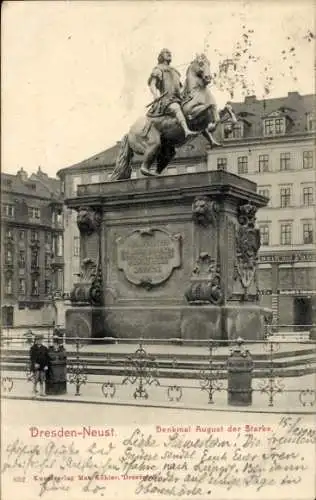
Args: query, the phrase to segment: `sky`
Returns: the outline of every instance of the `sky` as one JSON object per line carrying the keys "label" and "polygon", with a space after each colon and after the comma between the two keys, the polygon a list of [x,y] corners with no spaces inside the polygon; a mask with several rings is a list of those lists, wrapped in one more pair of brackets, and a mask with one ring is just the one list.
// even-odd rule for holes
{"label": "sky", "polygon": [[[314,55],[315,49],[314,28],[315,6],[312,0],[290,1],[277,0],[265,1],[192,1],[145,0],[131,1],[73,1],[3,2],[2,7],[2,37],[1,41],[2,81],[2,111],[1,115],[2,135],[2,172],[15,173],[22,167],[30,174],[39,167],[53,177],[58,170],[81,161],[110,147],[122,138],[136,119],[145,113],[145,106],[152,100],[147,84],[148,77],[157,60],[158,53],[164,46],[171,50],[173,58],[172,63],[184,78],[186,68],[198,52],[204,52],[209,58],[214,79],[211,89],[220,107],[228,101],[242,101],[246,95],[255,95],[259,98],[280,97],[291,91],[309,94],[314,92]],[[229,65],[221,64],[229,59]]]}

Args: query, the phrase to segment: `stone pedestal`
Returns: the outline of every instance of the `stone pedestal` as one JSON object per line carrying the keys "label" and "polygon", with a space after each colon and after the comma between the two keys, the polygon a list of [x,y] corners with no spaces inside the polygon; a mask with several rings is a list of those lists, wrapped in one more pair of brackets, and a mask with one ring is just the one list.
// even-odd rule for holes
{"label": "stone pedestal", "polygon": [[263,339],[266,314],[259,305],[256,273],[258,252],[260,244],[259,230],[255,226],[255,215],[258,208],[265,206],[268,200],[256,192],[256,183],[220,170],[195,174],[157,177],[78,186],[78,197],[65,201],[69,207],[78,211],[78,224],[81,234],[81,251],[82,271],[71,295],[72,306],[66,313],[66,330],[87,332],[81,336],[102,336],[155,338],[228,339],[240,337],[247,339]]}

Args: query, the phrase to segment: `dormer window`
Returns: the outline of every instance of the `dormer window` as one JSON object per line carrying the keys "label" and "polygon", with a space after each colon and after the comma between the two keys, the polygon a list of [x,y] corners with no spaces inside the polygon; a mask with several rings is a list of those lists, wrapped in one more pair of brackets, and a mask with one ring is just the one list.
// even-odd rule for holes
{"label": "dormer window", "polygon": [[239,139],[244,137],[244,122],[240,120],[235,124],[234,124],[230,121],[226,122],[224,126],[223,125],[224,138],[229,140],[234,139]]}
{"label": "dormer window", "polygon": [[281,108],[272,112],[264,117],[263,118],[263,136],[270,136],[283,135],[291,124],[293,120],[288,113],[291,111],[295,111],[285,108]]}
{"label": "dormer window", "polygon": [[281,118],[269,118],[265,119],[263,123],[264,125],[264,135],[267,136],[281,135],[285,133],[286,127],[286,121],[285,117]]}
{"label": "dormer window", "polygon": [[242,121],[238,121],[236,125],[234,127],[233,125],[231,137],[232,138],[238,139],[243,137],[244,135],[244,124]]}

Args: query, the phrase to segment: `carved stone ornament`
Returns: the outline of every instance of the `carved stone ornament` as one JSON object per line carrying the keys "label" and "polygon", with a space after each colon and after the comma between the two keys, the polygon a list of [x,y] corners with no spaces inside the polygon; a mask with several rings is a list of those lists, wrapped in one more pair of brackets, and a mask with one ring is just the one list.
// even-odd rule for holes
{"label": "carved stone ornament", "polygon": [[83,260],[81,267],[81,271],[78,275],[79,277],[79,282],[74,284],[74,286],[70,294],[70,299],[72,303],[80,304],[85,305],[89,304],[91,305],[98,306],[102,305],[102,280],[101,269],[91,258],[87,258]]}
{"label": "carved stone ornament", "polygon": [[131,234],[124,238],[117,238],[117,261],[118,269],[123,271],[126,279],[130,282],[149,290],[155,286],[164,282],[169,278],[174,268],[178,268],[181,264],[180,246],[181,240],[181,235],[171,235],[166,231],[158,228],[135,229]]}
{"label": "carved stone ornament", "polygon": [[77,224],[81,234],[89,235],[96,231],[98,231],[101,223],[102,217],[101,212],[95,208],[89,207],[81,207],[78,209],[77,220]]}
{"label": "carved stone ornament", "polygon": [[218,306],[223,300],[223,293],[221,289],[221,284],[220,275],[217,269],[216,263],[214,259],[210,257],[208,253],[204,252],[199,255],[192,273],[191,282],[185,293],[185,296],[188,302],[192,304],[200,304],[211,303]]}
{"label": "carved stone ornament", "polygon": [[246,204],[239,207],[238,218],[239,226],[236,237],[236,274],[238,275],[242,285],[245,290],[250,286],[254,278],[257,266],[258,257],[258,253],[260,246],[260,233],[259,229],[255,228],[255,221],[256,207],[250,204]]}
{"label": "carved stone ornament", "polygon": [[195,223],[202,226],[206,227],[211,224],[215,224],[216,220],[216,216],[219,210],[218,204],[214,201],[212,201],[206,196],[200,196],[196,197],[192,205],[192,216]]}

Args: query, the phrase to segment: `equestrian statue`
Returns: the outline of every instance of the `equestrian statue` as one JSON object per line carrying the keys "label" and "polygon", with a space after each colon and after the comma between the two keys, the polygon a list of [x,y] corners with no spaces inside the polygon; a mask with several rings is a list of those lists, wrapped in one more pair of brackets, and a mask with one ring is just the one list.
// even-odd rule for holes
{"label": "equestrian statue", "polygon": [[[237,121],[230,105],[226,105],[224,109],[219,112],[214,99],[207,85],[211,82],[210,63],[204,54],[197,55],[188,67],[184,86],[182,86],[179,72],[171,66],[171,52],[167,49],[163,49],[158,56],[158,63],[154,68],[148,80],[148,84],[154,99],[148,106],[148,111],[146,115],[138,119],[131,127],[127,135],[123,137],[116,161],[116,165],[110,180],[121,180],[130,178],[132,172],[131,161],[134,154],[142,155],[141,173],[146,176],[160,175],[175,155],[175,149],[201,133],[212,147],[220,145],[212,135],[219,123],[230,121],[232,125]],[[155,171],[150,169],[156,163]]]}

